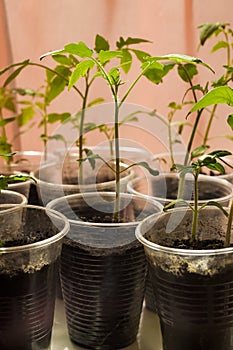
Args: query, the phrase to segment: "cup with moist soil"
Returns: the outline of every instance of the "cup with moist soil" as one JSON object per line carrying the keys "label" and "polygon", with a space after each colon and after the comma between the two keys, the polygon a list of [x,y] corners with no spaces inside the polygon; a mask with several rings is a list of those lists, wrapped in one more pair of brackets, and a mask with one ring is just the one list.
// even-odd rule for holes
{"label": "cup with moist soil", "polygon": [[136,235],[138,239],[144,246],[148,262],[151,281],[156,302],[157,311],[160,321],[163,343],[163,350],[232,350],[233,328],[233,249],[232,234],[230,247],[225,247],[225,235],[227,223],[227,218],[218,208],[207,206],[199,212],[197,238],[194,242],[190,240],[192,229],[192,210],[185,208],[177,208],[169,212],[156,216],[152,215],[139,224],[136,230]]}
{"label": "cup with moist soil", "polygon": [[134,232],[138,222],[152,213],[160,213],[163,207],[155,201],[124,193],[120,197],[120,222],[113,222],[113,214],[115,202],[115,193],[107,192],[91,192],[58,198],[49,203],[48,207],[61,212],[68,217],[71,228],[63,243],[61,258],[61,282],[66,313],[69,336],[73,342],[89,349],[106,349],[110,350],[123,348],[134,342],[137,336],[143,300],[147,267],[143,246],[136,240]]}
{"label": "cup with moist soil", "polygon": [[27,205],[25,206],[7,205],[2,204],[0,207],[0,224],[1,228],[0,237],[0,286],[0,349],[11,350],[32,350],[37,349],[50,350],[51,336],[53,323],[56,289],[57,266],[60,255],[63,237],[67,233],[69,226],[68,220],[60,213],[40,207]]}

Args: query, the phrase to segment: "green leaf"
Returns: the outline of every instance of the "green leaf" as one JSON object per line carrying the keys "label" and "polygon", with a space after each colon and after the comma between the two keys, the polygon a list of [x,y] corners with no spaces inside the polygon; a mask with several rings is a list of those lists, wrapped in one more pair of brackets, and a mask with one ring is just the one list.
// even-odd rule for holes
{"label": "green leaf", "polygon": [[138,38],[133,38],[129,37],[125,40],[124,41],[123,37],[120,37],[118,42],[116,44],[119,49],[124,48],[122,47],[127,46],[141,43],[145,43],[150,42],[149,40]]}
{"label": "green leaf", "polygon": [[214,72],[212,68],[207,64],[202,61],[201,59],[191,56],[180,54],[170,54],[162,56],[157,56],[150,58],[157,61],[160,60],[169,60],[174,62],[178,64],[185,63],[199,64],[209,69],[213,72]]}
{"label": "green leaf", "polygon": [[211,51],[211,52],[215,52],[220,49],[224,48],[228,48],[228,46],[227,42],[223,41],[219,41],[216,45],[214,45]]}
{"label": "green leaf", "polygon": [[232,153],[226,150],[216,150],[211,152],[208,154],[214,157],[217,158],[225,157],[231,155]]}
{"label": "green leaf", "polygon": [[120,81],[120,72],[118,68],[114,67],[109,71],[109,74],[108,72],[109,78],[110,80],[113,85],[119,85]]}
{"label": "green leaf", "polygon": [[74,43],[72,43],[65,45],[64,49],[65,51],[66,52],[70,54],[76,55],[82,58],[91,58],[93,53],[91,49],[89,49],[85,43],[81,41],[80,42],[76,44]]}
{"label": "green leaf", "polygon": [[189,165],[185,166],[181,164],[173,164],[172,168],[171,166],[171,171],[177,170],[180,174],[181,176],[185,176],[187,174],[193,174],[195,169],[193,165]]}
{"label": "green leaf", "polygon": [[182,204],[182,203],[187,205],[192,211],[193,209],[190,205],[188,201],[187,201],[183,199],[179,198],[171,202],[164,206],[163,211],[166,212],[167,210],[171,208],[173,209],[176,204]]}
{"label": "green leaf", "polygon": [[197,157],[201,156],[205,153],[208,148],[209,150],[209,146],[203,145],[196,147],[191,153],[191,159],[193,159]]}
{"label": "green leaf", "polygon": [[63,80],[67,80],[71,74],[71,70],[69,68],[62,65],[57,65],[59,66],[55,67],[55,71],[60,75],[63,77],[60,77],[65,79]]}
{"label": "green leaf", "polygon": [[233,114],[232,114],[228,116],[227,121],[227,122],[233,131]]}
{"label": "green leaf", "polygon": [[225,172],[225,170],[222,164],[218,162],[214,163],[207,164],[207,168],[212,169],[210,170],[214,170],[222,174],[226,173]]}
{"label": "green leaf", "polygon": [[159,175],[159,171],[156,169],[151,168],[147,162],[143,161],[139,162],[138,162],[131,165],[130,167],[133,166],[140,166],[145,168],[151,175],[155,176]]}
{"label": "green leaf", "polygon": [[59,121],[61,122],[65,122],[63,121],[67,119],[72,115],[69,113],[52,113],[48,114],[48,122],[50,123],[54,123]]}
{"label": "green leaf", "polygon": [[95,50],[98,54],[101,50],[108,51],[110,47],[108,41],[103,37],[97,34],[95,40]]}
{"label": "green leaf", "polygon": [[31,96],[33,97],[38,95],[40,94],[37,94],[35,90],[28,88],[25,89],[21,88],[15,88],[14,87],[13,92],[15,92],[21,96]]}
{"label": "green leaf", "polygon": [[30,62],[30,60],[28,59],[21,62],[18,62],[8,66],[1,70],[0,71],[0,75],[4,74],[7,71],[15,67],[22,66],[24,67],[25,66],[29,64]]}
{"label": "green leaf", "polygon": [[25,125],[34,117],[35,113],[35,112],[32,106],[28,106],[30,107],[24,108],[21,110],[21,114],[18,117],[18,123],[19,127],[21,127]]}
{"label": "green leaf", "polygon": [[11,118],[6,118],[2,120],[0,120],[0,127],[3,127],[12,122],[17,118],[13,117],[9,117]]}
{"label": "green leaf", "polygon": [[20,73],[24,68],[27,65],[23,65],[21,66],[10,74],[9,76],[5,81],[3,85],[3,87],[5,87],[11,83]]}
{"label": "green leaf", "polygon": [[131,122],[137,122],[138,120],[139,119],[135,116],[140,113],[142,112],[140,111],[135,111],[137,112],[133,112],[128,115],[127,115],[120,121],[119,122],[119,126],[120,126],[126,123]]}
{"label": "green leaf", "polygon": [[13,97],[11,96],[6,96],[5,100],[4,101],[4,107],[8,110],[12,112],[16,112],[16,103]]}
{"label": "green leaf", "polygon": [[121,65],[124,72],[127,73],[128,73],[131,67],[132,63],[132,57],[131,53],[127,50],[126,49],[122,49],[121,53],[122,53],[121,61]]}
{"label": "green leaf", "polygon": [[221,204],[215,201],[209,201],[205,203],[199,210],[202,209],[206,206],[214,206],[218,208],[222,211],[224,215],[228,217],[228,212],[223,208]]}
{"label": "green leaf", "polygon": [[[198,74],[198,72],[195,64],[187,64],[183,65],[178,65],[178,73],[182,80],[186,82],[189,82],[189,80],[192,80],[194,76]],[[187,75],[188,73],[188,77]]]}
{"label": "green leaf", "polygon": [[65,144],[66,141],[63,135],[57,134],[54,135],[46,137],[48,138],[46,139],[50,140],[63,141]]}
{"label": "green leaf", "polygon": [[[0,137],[0,154],[7,155],[13,152],[11,150],[12,145],[9,143],[8,142],[6,137]],[[6,159],[9,161],[11,158],[12,157],[5,156],[7,157],[3,156],[4,159],[9,158],[10,158],[10,159]]]}
{"label": "green leaf", "polygon": [[198,27],[202,30],[200,30],[200,42],[203,46],[206,41],[208,39],[215,33],[220,30],[218,29],[221,28],[225,29],[226,24],[217,22],[219,23],[211,24],[203,24]]}
{"label": "green leaf", "polygon": [[85,123],[84,128],[84,133],[86,133],[90,131],[92,131],[98,128],[98,127],[95,123],[89,122],[90,123]]}
{"label": "green leaf", "polygon": [[211,90],[205,95],[194,105],[190,111],[190,113],[204,108],[214,104],[228,104],[229,106],[233,106],[233,89],[227,86],[220,86],[222,87],[217,87]]}
{"label": "green leaf", "polygon": [[158,62],[155,62],[148,64],[148,61],[147,61],[143,63],[141,67],[143,70],[145,69],[144,75],[147,79],[156,84],[158,84],[161,82],[164,75],[164,69],[163,71],[164,66]]}
{"label": "green leaf", "polygon": [[136,56],[139,61],[143,63],[144,62],[151,56],[150,54],[144,51],[132,49],[131,50]]}
{"label": "green leaf", "polygon": [[68,66],[72,66],[72,61],[69,56],[68,58],[66,55],[58,54],[56,55],[54,55],[52,56],[53,60],[63,65]]}
{"label": "green leaf", "polygon": [[98,160],[98,155],[97,155],[92,152],[92,150],[85,148],[84,149],[85,154],[86,152],[87,160],[88,160],[90,164],[92,169],[94,170],[95,168],[96,163],[95,161],[96,157]]}
{"label": "green leaf", "polygon": [[120,51],[105,51],[101,50],[98,54],[98,57],[101,64],[104,64],[114,58],[121,58],[122,56],[122,52]]}
{"label": "green leaf", "polygon": [[88,108],[98,104],[104,102],[104,99],[100,97],[98,98],[97,98],[89,102],[87,106]]}
{"label": "green leaf", "polygon": [[69,91],[72,87],[79,79],[87,74],[88,70],[93,68],[95,64],[92,60],[84,60],[77,64],[76,68],[75,69],[72,73],[70,77],[69,83],[68,86]]}
{"label": "green leaf", "polygon": [[61,92],[63,92],[66,86],[67,82],[63,79],[58,76],[56,76],[51,82],[49,85],[48,90],[46,94],[46,100],[45,98],[46,104],[48,104],[52,101],[58,96],[59,96]]}

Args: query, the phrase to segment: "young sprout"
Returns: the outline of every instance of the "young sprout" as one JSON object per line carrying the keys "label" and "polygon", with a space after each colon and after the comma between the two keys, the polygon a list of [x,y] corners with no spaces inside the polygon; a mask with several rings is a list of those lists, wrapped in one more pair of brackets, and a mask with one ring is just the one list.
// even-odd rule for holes
{"label": "young sprout", "polygon": [[164,211],[165,211],[172,207],[177,203],[184,203],[191,209],[193,213],[192,223],[191,242],[195,241],[197,236],[198,219],[198,215],[201,210],[207,206],[214,206],[219,208],[228,218],[228,226],[226,234],[225,246],[229,245],[230,237],[229,239],[231,229],[233,212],[233,200],[231,205],[230,214],[228,214],[227,210],[219,203],[213,200],[208,201],[203,204],[199,207],[199,194],[198,179],[201,172],[203,168],[207,168],[213,170],[223,173],[225,172],[224,165],[223,167],[222,163],[229,165],[233,170],[233,167],[224,160],[222,159],[226,156],[233,155],[229,152],[224,150],[217,150],[208,154],[204,154],[194,161],[189,165],[174,164],[173,168],[177,170],[183,179],[186,174],[192,174],[194,178],[193,200],[194,204],[192,205],[187,201],[181,198],[178,198],[170,203],[164,207]]}

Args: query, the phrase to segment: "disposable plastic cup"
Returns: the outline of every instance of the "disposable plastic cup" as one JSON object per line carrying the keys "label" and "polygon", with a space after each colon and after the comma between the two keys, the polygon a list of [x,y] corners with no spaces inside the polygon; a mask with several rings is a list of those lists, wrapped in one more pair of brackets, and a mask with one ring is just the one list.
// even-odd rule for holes
{"label": "disposable plastic cup", "polygon": [[70,231],[64,242],[61,257],[61,277],[63,296],[65,305],[69,335],[72,341],[89,349],[119,349],[127,346],[135,341],[137,336],[142,306],[147,268],[143,247],[135,238],[135,228],[139,220],[153,212],[158,212],[162,211],[162,206],[157,202],[128,194],[121,194],[121,218],[125,217],[125,222],[113,223],[112,218],[115,194],[107,192],[93,193],[80,194],[59,198],[49,203],[48,207],[60,211],[68,217],[71,227]]}
{"label": "disposable plastic cup", "polygon": [[[185,240],[190,237],[192,217],[190,210],[185,213],[183,208],[178,208],[171,213],[162,214],[159,218],[154,216],[149,217],[139,224],[136,230],[136,236],[144,246],[145,251],[149,265],[149,271],[155,297],[157,312],[159,316],[163,341],[163,350],[217,350],[221,349],[232,350],[233,328],[233,247],[225,248],[222,242],[222,248],[210,249],[185,249],[173,247],[174,242]],[[198,239],[205,244],[214,239],[215,244],[224,241],[226,225],[226,218],[218,208],[205,207],[199,214],[199,220]]]}
{"label": "disposable plastic cup", "polygon": [[[0,332],[0,349],[9,350],[50,350],[51,336],[53,323],[56,289],[57,267],[62,245],[62,240],[69,228],[68,220],[61,214],[51,210],[36,206],[12,207],[0,205],[0,221],[1,231],[0,240],[1,244],[0,251]],[[11,225],[7,224],[13,217],[15,222],[18,218],[18,223],[13,226],[14,230],[11,230]]]}

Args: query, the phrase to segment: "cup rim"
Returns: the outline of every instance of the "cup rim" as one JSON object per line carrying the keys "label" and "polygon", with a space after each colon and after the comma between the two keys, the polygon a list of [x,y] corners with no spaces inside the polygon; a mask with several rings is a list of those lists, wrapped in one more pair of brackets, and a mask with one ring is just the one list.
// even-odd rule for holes
{"label": "cup rim", "polygon": [[51,243],[54,243],[60,240],[68,233],[70,226],[69,222],[66,216],[59,212],[50,208],[34,205],[27,205],[27,204],[19,207],[17,206],[11,209],[14,210],[33,209],[43,211],[48,214],[49,218],[50,216],[52,217],[60,219],[65,222],[64,223],[64,227],[59,232],[52,236],[43,240],[28,244],[25,244],[20,246],[4,247],[0,247],[0,256],[4,253],[20,252],[35,249],[39,247],[41,248]]}
{"label": "cup rim", "polygon": [[[190,256],[209,256],[220,255],[228,253],[233,253],[233,247],[227,247],[215,249],[207,249],[203,250],[197,249],[192,249],[174,248],[161,245],[150,241],[144,237],[145,233],[152,227],[160,215],[165,215],[171,213],[171,212],[163,213],[165,212],[150,215],[137,225],[135,232],[136,237],[143,245],[146,249],[148,248],[152,250],[157,252],[161,252],[173,255]],[[176,211],[190,211],[191,209],[183,207],[173,209]],[[213,207],[206,206],[203,210],[208,209],[213,209]]]}
{"label": "cup rim", "polygon": [[[34,171],[34,177],[36,181],[36,184],[39,188],[41,184],[43,187],[63,188],[68,189],[68,188],[76,190],[80,188],[80,192],[89,191],[93,190],[97,189],[101,187],[103,188],[108,187],[115,184],[115,180],[112,180],[99,183],[87,184],[79,185],[81,184],[67,184],[59,183],[43,180],[40,179],[40,172],[44,169],[48,168],[52,166],[59,166],[63,167],[63,162],[56,161],[48,164],[44,164],[39,168]],[[134,176],[135,175],[134,170],[130,168],[124,177],[121,178],[120,181],[122,183],[130,181]],[[119,165],[126,168],[128,164],[122,163]],[[71,161],[71,163],[75,163],[75,161]]]}
{"label": "cup rim", "polygon": [[[100,191],[96,192],[89,192],[73,194],[57,198],[49,202],[46,206],[46,207],[51,209],[53,206],[62,201],[71,199],[77,197],[84,197],[100,196],[104,196],[108,197],[115,196],[115,192],[103,192],[105,191],[99,192]],[[114,227],[112,226],[119,227],[132,226],[136,226],[140,221],[129,222],[123,223],[97,223],[93,222],[81,221],[70,219],[68,219],[70,223],[76,225],[77,223],[88,227]],[[146,198],[142,196],[129,193],[121,193],[121,198],[124,197],[132,197],[130,198],[135,199],[139,198],[139,199],[148,201],[156,206],[160,214],[163,210],[163,205],[151,197]]]}
{"label": "cup rim", "polygon": [[[230,182],[225,179],[221,178],[216,178],[212,176],[199,174],[199,177],[198,181],[203,182],[208,181],[206,182],[211,182],[221,184],[229,193],[221,197],[215,198],[216,201],[224,202],[233,198],[233,186]],[[133,183],[137,181],[138,179],[139,178],[135,178],[128,182],[127,187],[128,191],[136,195],[140,195],[139,194],[133,187]],[[173,201],[175,199],[173,199],[166,197],[151,196],[146,194],[140,194],[145,197],[149,196],[154,198],[158,201],[167,202],[169,203]],[[168,177],[175,177],[179,178],[179,174],[178,173],[174,173],[164,172],[165,173],[161,173],[155,177],[152,178],[154,178],[158,177],[159,178],[167,176]],[[208,200],[199,200],[199,204],[203,204],[210,199],[206,199]],[[195,202],[192,200],[188,200],[189,203],[193,204]]]}
{"label": "cup rim", "polygon": [[13,211],[17,208],[20,209],[24,206],[27,205],[28,201],[27,197],[21,193],[13,190],[8,189],[6,190],[1,190],[1,194],[6,194],[15,195],[17,197],[21,198],[21,203],[12,203],[0,204],[0,208],[2,206],[6,207],[6,209],[1,211],[2,212],[7,213],[11,211]]}

